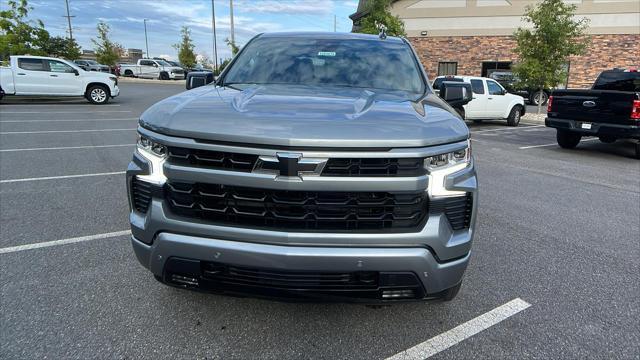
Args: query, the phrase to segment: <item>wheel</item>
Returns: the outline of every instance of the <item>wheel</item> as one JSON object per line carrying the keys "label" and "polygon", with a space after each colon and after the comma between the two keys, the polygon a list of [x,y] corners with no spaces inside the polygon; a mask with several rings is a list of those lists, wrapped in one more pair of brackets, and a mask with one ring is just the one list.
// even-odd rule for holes
{"label": "wheel", "polygon": [[442,292],[442,294],[440,298],[441,301],[450,301],[454,299],[456,297],[460,290],[462,285],[462,282]]}
{"label": "wheel", "polygon": [[125,69],[124,76],[131,77],[133,76],[133,74],[132,70],[126,70]]}
{"label": "wheel", "polygon": [[100,105],[105,104],[109,101],[110,94],[110,90],[106,86],[102,85],[91,85],[87,90],[86,97],[91,103]]}
{"label": "wheel", "polygon": [[599,139],[601,142],[609,144],[610,143],[614,143],[617,139],[615,137],[603,135],[604,136],[600,136]]}
{"label": "wheel", "polygon": [[512,108],[510,113],[507,119],[507,125],[510,126],[518,126],[521,118],[521,105],[517,105]]}
{"label": "wheel", "polygon": [[581,135],[564,130],[558,129],[557,132],[557,141],[560,147],[567,149],[572,149],[577,146],[581,139]]}
{"label": "wheel", "polygon": [[548,95],[543,91],[536,91],[531,95],[530,100],[531,104],[538,106],[539,104],[544,105],[546,104],[548,99]]}
{"label": "wheel", "polygon": [[168,73],[164,72],[161,72],[159,75],[159,79],[162,80],[169,80],[169,76]]}

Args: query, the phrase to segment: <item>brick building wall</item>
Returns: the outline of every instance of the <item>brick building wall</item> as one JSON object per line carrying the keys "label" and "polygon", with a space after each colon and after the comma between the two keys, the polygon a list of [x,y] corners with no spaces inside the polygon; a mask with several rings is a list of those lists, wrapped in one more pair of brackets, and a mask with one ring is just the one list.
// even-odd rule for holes
{"label": "brick building wall", "polygon": [[[410,41],[415,48],[431,80],[437,76],[438,62],[457,62],[457,75],[482,76],[482,62],[515,62],[517,56],[512,52],[516,45],[515,40],[512,36],[453,36],[449,37],[410,37]],[[634,66],[640,68],[640,35],[634,34],[592,35],[592,42],[585,55],[571,58],[568,86],[572,88],[585,88],[590,87],[597,76],[603,70],[617,67],[626,68]]]}

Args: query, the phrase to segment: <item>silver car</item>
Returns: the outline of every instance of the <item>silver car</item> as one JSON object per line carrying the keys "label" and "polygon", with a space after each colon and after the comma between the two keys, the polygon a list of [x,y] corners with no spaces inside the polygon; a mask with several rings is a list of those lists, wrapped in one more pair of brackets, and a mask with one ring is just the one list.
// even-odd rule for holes
{"label": "silver car", "polygon": [[133,249],[139,261],[161,282],[173,286],[219,293],[278,298],[376,302],[434,299],[452,300],[458,292],[471,254],[478,198],[476,173],[466,125],[449,105],[435,95],[411,45],[403,38],[356,34],[320,33],[274,33],[255,36],[214,83],[167,98],[145,111],[138,122],[139,142],[127,171]]}

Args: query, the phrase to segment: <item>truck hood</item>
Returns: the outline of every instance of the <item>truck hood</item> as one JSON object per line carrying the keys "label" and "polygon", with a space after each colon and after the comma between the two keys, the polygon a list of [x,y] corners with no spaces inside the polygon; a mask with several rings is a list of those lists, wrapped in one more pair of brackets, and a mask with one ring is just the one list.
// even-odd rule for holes
{"label": "truck hood", "polygon": [[230,87],[205,86],[170,97],[154,105],[142,114],[140,121],[142,127],[166,135],[212,141],[292,147],[388,148],[429,146],[465,140],[469,135],[468,129],[462,120],[454,114],[452,109],[437,96],[430,94],[419,102],[414,102],[416,95],[399,92],[375,92],[371,90],[337,87],[286,86],[278,85],[260,86],[256,85],[241,90]]}

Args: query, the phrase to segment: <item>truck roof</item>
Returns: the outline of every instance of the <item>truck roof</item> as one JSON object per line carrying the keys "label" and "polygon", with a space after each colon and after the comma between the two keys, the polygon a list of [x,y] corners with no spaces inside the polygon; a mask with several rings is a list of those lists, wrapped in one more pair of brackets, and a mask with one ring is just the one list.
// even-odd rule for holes
{"label": "truck roof", "polygon": [[312,39],[333,39],[374,40],[379,41],[402,42],[404,41],[401,37],[387,36],[383,41],[378,35],[355,33],[327,32],[271,32],[269,33],[263,33],[257,36],[262,37],[272,37]]}

